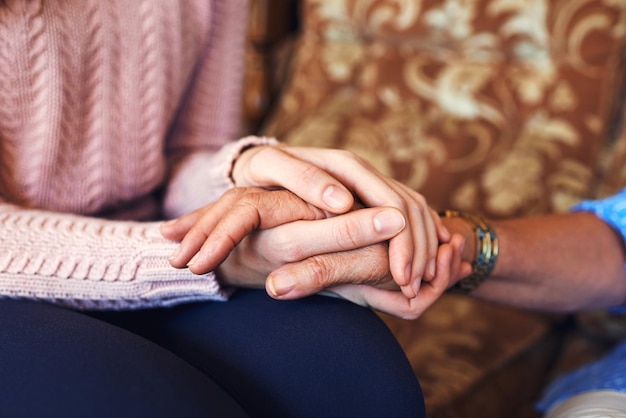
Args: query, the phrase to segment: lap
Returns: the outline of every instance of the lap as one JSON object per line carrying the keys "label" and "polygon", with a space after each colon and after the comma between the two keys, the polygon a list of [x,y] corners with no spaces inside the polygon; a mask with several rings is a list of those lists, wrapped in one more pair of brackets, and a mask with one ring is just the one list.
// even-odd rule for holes
{"label": "lap", "polygon": [[402,350],[381,320],[371,311],[339,299],[316,296],[297,301],[274,301],[262,291],[240,290],[230,301],[190,304],[167,309],[96,313],[81,313],[46,304],[23,301],[0,300],[0,388],[0,414],[17,415],[42,415],[88,416],[238,416],[242,408],[252,416],[297,417],[340,416],[425,416],[420,387]]}
{"label": "lap", "polygon": [[0,416],[88,416],[93,417],[130,416],[171,417],[246,416],[239,405],[220,387],[185,361],[146,339],[122,329],[79,313],[47,304],[24,301],[0,300],[0,388]]}
{"label": "lap", "polygon": [[276,301],[267,296],[264,291],[240,290],[228,302],[205,303],[132,313],[106,313],[106,319],[142,335],[182,357],[211,377],[236,398],[247,410],[263,416],[311,416],[423,416],[423,403],[421,390],[403,351],[382,321],[371,311],[343,300],[321,296],[316,296],[296,301]]}

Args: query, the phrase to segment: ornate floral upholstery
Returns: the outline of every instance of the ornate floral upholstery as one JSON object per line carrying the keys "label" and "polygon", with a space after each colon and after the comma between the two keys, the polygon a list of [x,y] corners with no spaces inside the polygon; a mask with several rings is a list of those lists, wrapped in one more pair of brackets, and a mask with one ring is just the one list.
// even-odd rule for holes
{"label": "ornate floral upholstery", "polygon": [[[581,199],[607,193],[626,183],[626,130],[620,131],[625,82],[626,2],[622,0],[301,0],[300,28],[276,107],[266,121],[263,132],[290,144],[350,149],[371,162],[374,166],[424,194],[436,209],[463,209],[497,218],[562,211]],[[429,418],[462,417],[536,417],[531,406],[551,373],[560,348],[563,317],[514,310],[455,295],[446,295],[416,321],[404,321],[381,315],[399,340],[423,386]],[[257,5],[261,3],[271,10],[272,0],[252,0]]]}
{"label": "ornate floral upholstery", "polygon": [[573,203],[592,194],[598,180],[596,167],[615,111],[616,88],[622,81],[624,38],[626,31],[626,2],[616,0],[306,0],[303,5],[303,29],[291,71],[292,78],[266,131],[289,143],[349,149],[369,160],[381,171],[424,193],[436,209],[457,208],[499,217],[565,210]]}

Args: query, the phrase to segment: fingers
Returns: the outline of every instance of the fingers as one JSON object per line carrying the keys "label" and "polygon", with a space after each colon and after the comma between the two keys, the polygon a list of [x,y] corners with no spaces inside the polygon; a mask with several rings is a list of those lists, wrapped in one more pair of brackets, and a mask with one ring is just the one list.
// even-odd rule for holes
{"label": "fingers", "polygon": [[[372,207],[386,206],[398,209],[411,227],[402,229],[395,237],[390,237],[389,251],[390,269],[392,276],[407,297],[414,298],[421,288],[421,279],[432,280],[435,273],[434,263],[440,234],[443,227],[438,218],[427,205],[422,196],[396,181],[381,175],[368,164],[353,154],[345,151],[317,149],[266,147],[257,147],[244,152],[239,158],[232,173],[238,184],[253,184],[265,187],[284,187],[321,209],[336,213],[350,209],[354,202],[349,189],[357,194],[366,205]],[[272,227],[263,225],[264,219],[273,215],[268,205],[265,212],[255,211],[256,202],[248,201],[249,207],[230,207],[224,203],[227,199],[220,199],[219,203],[200,215],[194,214],[182,219],[177,227],[164,226],[165,235],[176,238],[184,237],[178,252],[172,258],[172,265],[179,267],[188,265],[191,271],[198,273],[214,268],[248,234],[257,228]],[[337,230],[341,233],[334,237],[322,236],[320,240],[313,239],[308,235],[304,235],[312,245],[301,254],[320,253],[334,243],[345,243],[338,251],[354,248],[357,242],[364,240],[371,229],[362,232],[363,224],[354,224],[348,219],[334,228],[322,229],[322,233]],[[281,224],[270,220],[267,225]],[[303,240],[296,239],[297,246]],[[186,228],[190,232],[182,234]],[[190,226],[195,221],[196,225]]]}
{"label": "fingers", "polygon": [[390,184],[389,179],[379,173],[367,162],[349,151],[333,149],[294,147],[286,147],[283,151],[300,160],[305,160],[329,173],[349,189],[356,192],[363,202],[370,206],[384,206],[396,197],[393,189],[389,190]]}
{"label": "fingers", "polygon": [[[397,186],[409,196],[407,200],[407,208],[410,228],[404,233],[399,235],[390,241],[390,267],[394,278],[401,286],[402,291],[406,297],[413,298],[417,296],[422,278],[426,275],[429,281],[435,275],[435,256],[437,252],[438,242],[435,225],[432,219],[430,210],[422,199],[420,195],[411,196],[412,191],[402,185]],[[402,281],[396,280],[401,275],[405,276]],[[406,253],[411,250],[411,254]]]}
{"label": "fingers", "polygon": [[[276,299],[293,299],[315,293],[324,289],[360,305],[406,319],[416,319],[440,297],[455,281],[471,272],[471,265],[461,259],[464,243],[463,237],[455,233],[450,239],[449,243],[441,244],[438,250],[436,261],[436,273],[431,281],[423,281],[417,298],[408,298],[401,292],[389,286],[391,279],[385,270],[385,250],[383,246],[374,246],[349,252],[326,255],[317,257],[279,269],[271,274],[266,283],[266,292]],[[369,260],[365,263],[353,264],[351,259]]]}
{"label": "fingers", "polygon": [[320,291],[343,283],[381,285],[391,285],[395,286],[389,273],[387,247],[381,244],[349,251],[325,254],[308,258],[302,261],[285,265],[270,273],[266,281],[266,290],[270,296],[276,299],[295,299],[314,294]]}
{"label": "fingers", "polygon": [[244,152],[236,164],[233,173],[236,183],[242,185],[256,185],[264,187],[280,186],[292,191],[305,200],[325,210],[335,213],[342,213],[350,208],[353,201],[352,196],[348,196],[348,189],[356,194],[369,207],[384,206],[395,207],[405,214],[411,226],[392,239],[390,245],[390,267],[393,277],[407,297],[415,297],[420,288],[421,279],[431,280],[434,274],[436,248],[439,241],[437,236],[440,230],[445,230],[437,217],[432,214],[422,196],[392,179],[386,177],[378,172],[369,164],[351,152],[332,149],[285,147],[257,147]]}
{"label": "fingers", "polygon": [[280,147],[265,146],[252,148],[241,155],[238,160],[233,171],[233,177],[237,186],[274,187],[281,187],[291,191],[306,201],[322,209],[336,214],[346,212],[353,206],[354,200],[352,195],[344,185],[325,170],[303,158],[297,158],[286,152]]}
{"label": "fingers", "polygon": [[445,237],[445,229],[436,215],[430,209],[421,195],[398,182],[382,175],[369,164],[350,152],[337,150],[289,147],[284,150],[295,157],[306,160],[330,173],[358,196],[368,207],[383,206],[396,207],[408,217],[410,226],[390,241],[390,267],[393,277],[408,298],[415,297],[420,288],[420,282],[424,275],[428,281],[433,277],[437,246],[439,241],[437,236],[439,229]]}
{"label": "fingers", "polygon": [[430,209],[421,195],[401,184],[397,183],[393,185],[400,194],[404,196],[409,228],[390,240],[390,268],[395,281],[401,286],[401,290],[407,298],[413,298],[417,296],[421,288],[422,279],[429,281],[434,278],[436,269],[436,257],[440,241],[437,224],[441,224],[441,220],[434,211]]}
{"label": "fingers", "polygon": [[[243,239],[219,267],[222,282],[237,286],[264,285],[271,272],[278,269],[271,277],[277,277],[282,272],[286,280],[296,282],[299,270],[304,280],[297,283],[298,289],[290,298],[306,296],[338,283],[355,281],[359,283],[377,283],[384,279],[391,281],[388,269],[388,249],[386,241],[405,226],[404,217],[394,208],[372,208],[357,211],[338,217],[315,221],[299,221],[283,225],[271,229],[256,231]],[[281,286],[270,284],[275,289],[281,289],[289,284]],[[272,294],[279,293],[273,289]],[[317,272],[324,276],[316,276]]]}
{"label": "fingers", "polygon": [[431,216],[435,223],[437,232],[438,238],[440,242],[449,242],[451,238],[451,235],[449,231],[445,226],[441,218],[438,213],[431,208]]}
{"label": "fingers", "polygon": [[193,211],[188,214],[161,224],[160,231],[165,238],[174,241],[180,241],[184,238],[185,234],[189,231],[202,215],[204,211],[204,208]]}
{"label": "fingers", "polygon": [[[287,280],[292,280],[293,270],[304,269],[303,276],[314,276],[315,272],[329,272],[329,276],[320,278],[310,277],[310,285],[300,284],[300,291],[291,296],[298,297],[309,295],[330,285],[351,280],[370,282],[369,277],[377,279],[390,278],[388,270],[388,256],[386,240],[398,233],[406,224],[403,215],[395,208],[367,208],[332,218],[314,221],[297,221],[266,230],[255,231],[240,243],[219,267],[222,281],[226,283],[241,285],[257,284],[261,279],[263,284],[272,270],[283,270]],[[361,248],[366,247],[362,251],[348,254],[348,251]],[[341,258],[331,255],[340,252]],[[367,247],[377,243],[382,243],[371,248]],[[301,265],[300,261],[309,259]]]}
{"label": "fingers", "polygon": [[472,267],[471,263],[462,260],[462,254],[464,249],[465,241],[462,235],[458,234],[453,234],[449,243],[453,251],[452,259],[450,265],[450,285],[454,284],[459,280],[469,275],[472,271]]}
{"label": "fingers", "polygon": [[191,219],[195,221],[185,234],[179,247],[169,261],[175,267],[181,268],[187,265],[193,273],[202,274],[215,269],[241,240],[256,228],[271,228],[281,224],[301,220],[312,220],[326,217],[322,211],[307,203],[286,190],[269,191],[251,188],[235,188],[226,193],[221,199],[196,213],[180,219],[181,225],[168,226],[171,230],[179,232],[190,225]]}
{"label": "fingers", "polygon": [[[406,225],[404,218],[398,210],[393,208],[369,208],[359,210],[340,216],[316,221],[313,228],[310,222],[294,222],[269,231],[265,231],[265,240],[273,243],[273,247],[281,249],[288,264],[277,269],[268,276],[266,288],[272,297],[298,298],[318,292],[323,289],[342,283],[371,283],[389,278],[387,245],[374,246],[370,245],[385,241],[399,233]],[[307,237],[299,240],[294,237]]]}
{"label": "fingers", "polygon": [[[352,195],[347,199],[347,188],[356,192],[369,207],[384,206],[396,207],[407,215],[410,211],[403,198],[390,186],[394,184],[374,170],[370,165],[350,152],[324,149],[287,147],[282,148],[272,147],[258,147],[245,152],[239,159],[233,173],[236,183],[245,182],[264,187],[281,185],[311,203],[334,213],[341,213],[350,209],[353,202]],[[414,297],[416,293],[408,286],[411,281],[413,246],[415,242],[411,232],[405,232],[395,239],[395,248],[391,270],[395,280],[404,287],[409,296]],[[423,263],[421,259],[416,267],[421,268]],[[418,274],[421,279],[423,268]]]}
{"label": "fingers", "polygon": [[406,298],[401,292],[377,288],[371,286],[345,285],[336,287],[329,290],[355,303],[392,315],[405,319],[412,320],[417,318],[443,294],[449,286],[450,276],[450,268],[453,258],[453,249],[449,244],[444,244],[440,247],[437,259],[437,275],[429,282],[423,282],[417,298]]}
{"label": "fingers", "polygon": [[[288,263],[297,262],[313,256],[353,250],[385,241],[399,233],[406,225],[405,217],[395,208],[367,208],[354,211],[340,216],[319,220],[314,222],[306,221],[293,222],[263,232],[261,237],[257,237],[257,245],[263,247],[264,252],[270,251],[269,247],[274,248],[281,253],[281,259]],[[354,268],[362,260],[354,259],[349,267]]]}

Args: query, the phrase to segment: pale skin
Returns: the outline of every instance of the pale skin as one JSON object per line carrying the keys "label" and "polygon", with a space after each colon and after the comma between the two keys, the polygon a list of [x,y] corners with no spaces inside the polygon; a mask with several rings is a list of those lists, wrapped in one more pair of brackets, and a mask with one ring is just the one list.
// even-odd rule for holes
{"label": "pale skin", "polygon": [[[245,152],[238,160],[232,173],[237,185],[253,185],[267,188],[278,185],[299,195],[301,200],[284,190],[274,191],[251,188],[236,188],[215,203],[164,225],[162,231],[167,238],[182,241],[179,249],[170,260],[175,267],[188,269],[199,274],[216,268],[224,284],[248,287],[265,287],[271,296],[278,299],[294,299],[328,289],[357,303],[403,317],[416,317],[446,289],[450,277],[436,273],[441,263],[451,263],[462,244],[461,236],[450,237],[436,213],[427,206],[422,196],[391,179],[385,178],[360,159],[345,151],[290,148],[257,147]],[[323,201],[329,186],[336,192],[351,190],[364,204],[372,207],[353,211],[341,216],[328,216],[356,208],[351,192],[347,194],[349,203],[339,210]],[[334,195],[334,204],[343,200]],[[448,274],[453,269],[439,269]]]}
{"label": "pale skin", "polygon": [[[238,159],[231,174],[237,187],[215,203],[164,225],[162,231],[165,237],[182,241],[178,251],[169,259],[172,265],[179,268],[188,267],[192,272],[200,274],[217,268],[235,248],[235,257],[254,268],[238,270],[243,285],[257,285],[264,282],[270,272],[287,263],[301,271],[307,271],[307,267],[325,260],[329,253],[354,249],[389,240],[388,272],[408,299],[415,298],[422,280],[431,281],[435,278],[435,266],[439,242],[450,239],[437,214],[428,207],[422,196],[393,180],[382,176],[361,159],[345,151],[304,148],[259,146],[245,151]],[[274,296],[280,297],[291,284],[285,283],[286,275],[278,273],[268,278],[268,288]],[[314,221],[320,224],[314,228],[286,229],[277,227],[293,221]],[[353,194],[368,208],[338,217],[333,215],[348,212],[356,206]],[[271,231],[260,238],[256,235],[242,245],[237,245],[243,238],[257,230]],[[301,199],[286,193],[282,194],[254,188],[279,188],[291,191]],[[349,276],[338,281],[349,282],[355,275],[351,270]],[[261,198],[263,190],[268,193],[267,198]],[[223,274],[225,278],[236,274]],[[221,269],[228,269],[228,262]]]}
{"label": "pale skin", "polygon": [[[410,286],[419,296],[399,292],[395,286],[405,283],[394,278],[389,260],[393,250],[383,242],[411,229],[411,243],[421,243],[414,229],[426,230],[421,222],[409,221],[401,208],[411,207],[406,203],[390,207],[374,207],[351,211],[345,215],[328,217],[330,211],[305,202],[304,198],[314,201],[314,187],[303,187],[300,199],[286,190],[236,189],[220,200],[222,208],[212,205],[164,226],[164,234],[173,239],[183,239],[182,247],[188,249],[183,258],[173,260],[174,266],[183,267],[191,261],[190,269],[198,273],[218,268],[227,284],[239,286],[265,286],[271,296],[278,299],[295,299],[327,289],[356,303],[404,318],[416,318],[450,286],[470,273],[475,250],[472,226],[463,218],[443,219],[444,229],[432,222],[445,233],[437,236],[439,246],[435,255],[435,275],[424,274],[424,280]],[[569,311],[620,305],[626,300],[626,279],[624,272],[624,253],[621,240],[609,226],[592,214],[576,213],[501,221],[490,221],[500,240],[500,256],[490,277],[473,293],[474,297],[519,307],[544,310]],[[296,182],[305,182],[319,175],[326,181],[329,171],[304,167],[302,177],[292,176],[291,188],[298,189]],[[333,172],[331,183],[340,178],[345,182],[347,174]],[[285,163],[302,167],[302,159]],[[247,182],[270,183],[276,179],[257,180]],[[410,201],[414,192],[402,195]],[[215,223],[212,219],[223,219],[222,223]],[[355,185],[354,176],[347,184]],[[199,258],[204,264],[196,264]]]}
{"label": "pale skin", "polygon": [[[355,303],[407,319],[416,318],[448,288],[452,274],[463,275],[469,273],[469,264],[462,263],[460,254],[463,248],[463,238],[457,234],[453,235],[448,243],[440,244],[436,258],[436,275],[430,280],[421,282],[418,298],[408,298],[401,292],[392,278],[389,266],[389,248],[386,243],[370,244],[396,235],[405,225],[396,225],[390,229],[377,230],[374,219],[387,214],[397,216],[397,208],[368,208],[356,210],[344,215],[329,218],[319,217],[321,211],[286,190],[272,191],[255,188],[238,188],[228,193],[214,205],[210,205],[164,226],[166,235],[172,239],[182,239],[184,245],[189,232],[196,227],[199,232],[192,237],[210,235],[206,242],[215,241],[208,252],[204,246],[203,260],[213,260],[198,272],[210,271],[215,265],[224,284],[240,287],[265,287],[270,296],[284,300],[301,298],[324,290],[341,296]],[[219,215],[222,211],[215,207],[222,205],[230,211],[223,217]],[[231,202],[243,197],[245,203],[241,208]],[[273,227],[277,218],[284,222],[291,216],[291,221]],[[197,268],[195,261],[189,268]],[[210,220],[223,219],[221,223]]]}

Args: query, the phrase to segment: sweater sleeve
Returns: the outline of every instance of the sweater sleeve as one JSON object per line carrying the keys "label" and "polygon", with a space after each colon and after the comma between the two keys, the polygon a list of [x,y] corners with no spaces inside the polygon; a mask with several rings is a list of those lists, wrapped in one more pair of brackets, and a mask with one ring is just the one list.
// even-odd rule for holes
{"label": "sweater sleeve", "polygon": [[171,158],[171,168],[164,203],[164,211],[167,217],[179,216],[215,200],[229,188],[233,186],[229,176],[234,160],[245,147],[268,142],[264,139],[246,138],[232,145],[233,141],[240,136],[241,118],[241,103],[244,75],[244,51],[248,8],[246,0],[212,0],[210,4],[208,32],[196,69],[176,117],[167,142],[167,151]]}
{"label": "sweater sleeve", "polygon": [[[44,199],[32,202],[3,193],[10,202],[28,202],[24,206],[46,208],[50,210],[33,210],[0,201],[0,296],[44,300],[80,309],[124,309],[168,306],[184,302],[227,299],[228,292],[220,288],[214,274],[194,275],[186,269],[177,270],[170,266],[168,258],[179,245],[162,237],[158,223],[125,222],[61,213],[63,207],[51,205]],[[209,0],[195,8],[185,7],[182,24],[192,26],[183,33],[194,38],[189,54],[180,88],[186,94],[170,108],[176,115],[167,115],[168,126],[159,132],[159,142],[165,135],[164,143],[146,142],[154,153],[172,155],[169,180],[163,180],[162,171],[157,166],[159,187],[166,187],[167,212],[175,215],[186,213],[200,202],[204,204],[220,196],[231,184],[229,174],[232,163],[242,149],[254,143],[265,143],[264,139],[233,141],[238,135],[240,103],[243,75],[243,53],[247,8],[245,0]],[[131,187],[134,179],[120,177],[111,188],[125,189],[122,198],[142,202],[144,190]],[[31,164],[36,170],[22,169],[24,173],[40,173],[42,181],[35,184],[43,189],[52,183],[45,170],[54,171],[35,160],[19,162]],[[89,115],[99,115],[92,130],[100,135],[100,129],[116,119],[107,119],[108,113],[95,108]],[[108,167],[108,154],[85,140],[85,148],[94,151],[92,155],[107,157],[95,164],[98,175],[100,167]],[[25,138],[43,138],[46,127],[27,133],[18,144],[28,144],[33,149],[39,149],[37,143]],[[123,153],[127,124],[120,128],[120,135],[111,135],[112,140],[119,140],[119,146],[108,144]],[[81,193],[71,181],[64,182],[60,176],[57,183],[66,186],[68,195]],[[72,213],[101,213],[80,204]],[[65,113],[48,111],[43,105],[35,115],[47,114],[59,117]],[[59,135],[67,149],[74,148],[69,136]],[[3,180],[9,183],[15,180],[8,168]],[[97,192],[98,196],[118,202],[105,192]],[[5,146],[3,130],[3,151],[13,150],[9,141]],[[3,163],[9,162],[11,153],[3,154]],[[136,138],[144,138],[138,126]],[[22,184],[7,184],[6,190]],[[133,126],[135,114],[128,114]],[[125,56],[103,55],[112,59]],[[47,163],[52,166],[58,162],[50,159]],[[190,171],[198,172],[196,176],[187,176]],[[102,176],[104,183],[110,177]]]}
{"label": "sweater sleeve", "polygon": [[0,206],[0,296],[5,297],[44,300],[79,309],[125,309],[155,307],[202,300],[225,300],[229,294],[220,288],[213,273],[195,275],[185,269],[181,271],[170,266],[168,258],[178,245],[163,238],[159,231],[159,223],[151,222],[147,223],[105,220],[36,210],[26,210],[3,202]]}
{"label": "sweater sleeve", "polygon": [[226,145],[218,153],[208,152],[197,152],[188,154],[176,165],[175,170],[169,182],[164,201],[164,216],[169,219],[184,215],[215,200],[228,189],[234,186],[231,177],[232,166],[242,151],[252,146],[265,145],[274,145],[278,142],[273,138],[250,136]]}

